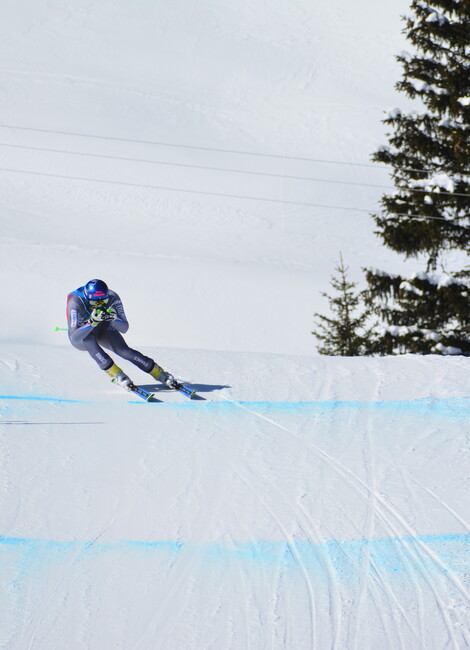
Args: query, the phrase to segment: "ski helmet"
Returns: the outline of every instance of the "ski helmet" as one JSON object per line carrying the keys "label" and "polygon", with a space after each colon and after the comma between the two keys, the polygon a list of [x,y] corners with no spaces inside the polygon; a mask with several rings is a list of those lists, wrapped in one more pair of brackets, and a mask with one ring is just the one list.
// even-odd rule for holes
{"label": "ski helmet", "polygon": [[105,282],[99,279],[92,279],[85,285],[84,290],[85,297],[89,300],[96,301],[105,301],[108,297],[108,288]]}

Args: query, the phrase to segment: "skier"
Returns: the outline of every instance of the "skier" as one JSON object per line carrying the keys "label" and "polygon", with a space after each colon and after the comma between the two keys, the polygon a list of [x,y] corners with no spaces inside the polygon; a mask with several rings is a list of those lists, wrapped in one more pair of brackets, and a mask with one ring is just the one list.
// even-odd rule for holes
{"label": "skier", "polygon": [[129,347],[121,334],[126,333],[129,326],[120,297],[116,292],[109,290],[107,284],[101,279],[92,279],[83,286],[70,293],[67,299],[67,311],[68,333],[71,344],[78,350],[87,351],[96,362],[102,370],[106,371],[114,382],[124,387],[131,385],[132,381],[114,362],[112,358],[103,348],[108,349],[131,362],[143,371],[147,372],[157,380],[173,388],[178,384],[172,375],[165,371],[152,359]]}

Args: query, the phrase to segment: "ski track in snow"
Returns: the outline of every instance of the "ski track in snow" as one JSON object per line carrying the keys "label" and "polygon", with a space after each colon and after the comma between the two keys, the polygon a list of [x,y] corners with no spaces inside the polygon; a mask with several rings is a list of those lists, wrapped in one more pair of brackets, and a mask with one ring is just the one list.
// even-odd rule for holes
{"label": "ski track in snow", "polygon": [[[351,487],[363,495],[365,499],[371,499],[372,503],[370,522],[375,518],[381,520],[385,529],[389,531],[391,537],[399,538],[404,529],[410,536],[402,546],[404,560],[408,563],[410,576],[413,576],[412,584],[420,591],[422,581],[434,596],[438,613],[442,618],[453,648],[459,648],[459,643],[453,629],[453,624],[448,613],[446,604],[434,582],[434,572],[425,566],[430,562],[423,561],[422,553],[427,561],[431,560],[435,567],[448,575],[448,579],[464,598],[464,602],[469,602],[469,594],[456,575],[448,567],[444,566],[438,556],[424,543],[420,540],[415,530],[404,520],[399,511],[392,506],[383,496],[377,493],[372,484],[368,485],[356,474],[350,470],[337,460],[309,443],[305,443],[309,448],[326,460],[330,467]],[[276,427],[282,429],[287,433],[297,437],[296,433],[273,420],[248,409],[240,405],[236,405],[263,419]],[[356,632],[348,642],[348,647],[356,647],[358,640],[357,634],[359,623],[356,628]],[[407,549],[410,541],[415,542],[411,552]],[[422,594],[418,593],[418,601],[423,602]],[[368,524],[370,534],[372,531],[372,524]],[[364,598],[361,590],[358,599]],[[299,565],[303,568],[302,563],[299,559]],[[417,573],[421,580],[415,578]],[[311,584],[306,580],[308,586]]]}
{"label": "ski track in snow", "polygon": [[[157,637],[161,648],[233,648],[374,648],[379,641],[386,648],[460,647],[469,640],[463,624],[469,601],[463,571],[464,557],[446,556],[445,549],[453,544],[455,553],[464,554],[465,535],[449,536],[446,531],[435,531],[433,535],[420,535],[396,494],[391,500],[382,481],[391,471],[405,499],[418,511],[424,495],[449,516],[458,530],[470,532],[463,514],[425,483],[397,458],[395,463],[388,442],[399,422],[409,432],[413,422],[427,422],[431,430],[436,418],[458,430],[467,409],[467,401],[451,400],[446,403],[302,403],[235,402],[222,397],[222,403],[211,400],[205,403],[179,402],[155,405],[121,405],[144,426],[150,407],[165,412],[165,426],[173,422],[169,435],[180,435],[191,422],[185,446],[173,457],[164,453],[157,468],[150,468],[144,455],[128,489],[145,494],[145,485],[171,484],[172,472],[182,473],[178,492],[168,493],[170,508],[188,513],[192,522],[182,520],[176,537],[159,541],[113,540],[113,527],[122,516],[130,517],[120,485],[112,508],[88,541],[30,540],[8,536],[27,504],[15,489],[15,475],[1,472],[16,504],[6,519],[0,551],[15,576],[9,583],[16,593],[17,607],[4,608],[9,613],[2,630],[13,630],[5,647],[31,650],[54,642],[61,608],[78,599],[81,625],[77,630],[77,647],[98,648],[103,638],[93,631],[112,614],[93,592],[93,583],[103,581],[100,565],[115,555],[141,573],[142,588],[158,600],[144,604],[138,634],[129,638],[125,599],[118,605],[123,617],[112,635],[119,647],[150,648]],[[37,407],[45,417],[44,433],[58,430],[52,416],[56,407],[72,423],[77,410],[96,408],[92,403],[50,399],[36,401],[7,399],[9,419],[0,424],[2,456],[7,469],[17,439],[28,432],[42,433]],[[347,464],[341,457],[341,446],[332,454],[329,440],[343,430],[362,442]],[[337,515],[319,519],[310,499],[316,498],[321,511],[326,512],[330,483],[338,494],[349,494],[346,502],[329,504],[337,509]],[[428,632],[431,616],[440,618],[438,638]],[[36,581],[47,565],[51,567],[46,587]],[[375,631],[370,636],[364,620],[376,619]],[[259,538],[259,525],[270,532],[271,540]],[[35,414],[35,427],[29,429],[26,413]],[[40,460],[30,468],[33,476],[43,469]],[[182,627],[175,638],[173,611]],[[112,561],[109,580],[120,580]],[[135,578],[132,599],[139,591],[139,573]],[[323,482],[312,481],[310,473],[323,475]],[[85,436],[87,427],[77,424],[76,431]],[[377,432],[390,418],[393,426]],[[248,493],[251,515],[247,515],[245,503]],[[198,596],[204,592],[204,615]],[[232,511],[232,520],[226,518],[227,503]],[[187,503],[198,509],[192,518]],[[148,532],[159,529],[149,521]]]}
{"label": "ski track in snow", "polygon": [[[429,570],[421,566],[423,560],[415,550],[416,546],[434,562],[436,566],[449,574],[448,578],[461,593],[468,603],[469,597],[468,592],[460,582],[457,576],[453,574],[427,546],[420,541],[415,530],[404,520],[399,511],[392,506],[387,500],[376,492],[372,484],[366,484],[362,479],[340,464],[334,459],[329,459],[335,470],[340,472],[353,488],[358,489],[357,483],[365,489],[367,495],[373,502],[377,500],[381,507],[373,506],[372,513],[384,522],[385,527],[389,529],[391,536],[398,536],[403,528],[411,535],[411,540],[416,541],[417,545],[413,547],[417,557],[413,557],[414,554],[409,553],[410,559],[410,575],[416,567],[422,578],[434,595],[440,613],[449,632],[453,647],[458,648],[458,643],[453,632],[452,624],[448,615],[446,605],[434,583],[434,579]],[[407,551],[407,543],[403,548]],[[349,477],[355,479],[350,482]],[[356,643],[358,638],[354,636]],[[417,585],[421,584],[417,580]]]}

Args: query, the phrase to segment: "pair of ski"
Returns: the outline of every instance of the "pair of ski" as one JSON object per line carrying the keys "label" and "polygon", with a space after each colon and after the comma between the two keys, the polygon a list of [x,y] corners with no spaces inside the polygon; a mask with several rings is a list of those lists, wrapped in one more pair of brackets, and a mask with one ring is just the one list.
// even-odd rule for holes
{"label": "pair of ski", "polygon": [[[133,383],[121,387],[124,389],[137,395],[143,399],[148,402],[160,402],[163,400],[160,400],[155,397],[155,393],[149,391]],[[176,381],[172,387],[176,390],[180,392],[190,399],[194,399],[199,397],[196,393],[196,391],[188,387],[181,383]]]}

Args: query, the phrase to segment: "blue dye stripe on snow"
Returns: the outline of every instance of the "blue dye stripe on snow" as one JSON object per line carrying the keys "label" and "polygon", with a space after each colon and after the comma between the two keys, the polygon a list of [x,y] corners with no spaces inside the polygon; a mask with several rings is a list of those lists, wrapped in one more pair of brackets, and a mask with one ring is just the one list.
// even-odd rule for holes
{"label": "blue dye stripe on snow", "polygon": [[415,571],[417,565],[428,574],[465,574],[469,564],[470,534],[448,534],[413,537],[346,540],[330,540],[320,543],[314,543],[308,540],[282,541],[255,541],[226,544],[222,542],[212,542],[201,544],[179,541],[129,541],[121,540],[105,542],[60,541],[20,538],[0,536],[0,557],[3,566],[22,566],[22,573],[39,570],[54,561],[67,562],[71,553],[83,561],[94,559],[99,555],[109,553],[127,556],[138,553],[144,554],[148,559],[174,561],[182,551],[195,555],[205,562],[218,563],[236,560],[246,565],[281,566],[288,570],[295,570],[302,567],[319,576],[327,577],[325,570],[325,560],[337,571],[340,578],[354,580],[364,568],[365,563],[374,564],[374,570],[397,576]]}
{"label": "blue dye stripe on snow", "polygon": [[253,410],[263,414],[275,412],[298,413],[333,413],[339,411],[392,411],[397,414],[409,412],[416,415],[445,416],[468,416],[470,412],[470,397],[439,399],[427,398],[412,400],[396,400],[368,402],[364,401],[267,401],[249,401],[208,399],[204,401],[187,400],[183,402],[167,401],[160,402],[159,407],[231,410],[235,408]]}
{"label": "blue dye stripe on snow", "polygon": [[[332,412],[342,410],[392,410],[396,413],[405,412],[414,412],[418,414],[441,415],[470,415],[470,397],[436,399],[434,398],[426,398],[411,400],[387,400],[371,402],[363,401],[343,401],[339,400],[313,401],[270,401],[266,400],[250,401],[209,399],[202,401],[187,400],[183,401],[162,401],[158,403],[158,408],[193,408],[229,410],[235,408],[257,409],[263,412],[279,411],[292,412]],[[48,396],[26,395],[0,395],[0,400],[8,401],[13,400],[57,403],[88,404],[95,403],[88,400],[79,400]],[[147,404],[144,400],[133,400],[126,403],[139,404]]]}
{"label": "blue dye stripe on snow", "polygon": [[453,398],[441,399],[427,398],[411,400],[363,401],[343,401],[339,400],[313,401],[243,401],[217,402],[217,404],[238,405],[253,408],[270,408],[280,410],[311,410],[320,409],[331,410],[340,409],[363,410],[375,409],[378,410],[386,409],[403,410],[432,411],[451,410],[462,410],[470,412],[470,398],[463,397],[461,398]]}
{"label": "blue dye stripe on snow", "polygon": [[45,396],[27,395],[0,395],[0,399],[8,401],[9,400],[32,401],[63,403],[73,403],[80,404],[91,403],[83,400],[78,400]]}

